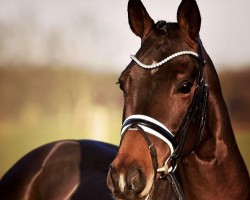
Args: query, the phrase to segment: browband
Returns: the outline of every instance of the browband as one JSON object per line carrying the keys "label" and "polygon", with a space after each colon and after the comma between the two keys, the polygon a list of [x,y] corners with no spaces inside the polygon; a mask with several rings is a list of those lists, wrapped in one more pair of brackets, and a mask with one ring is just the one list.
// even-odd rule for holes
{"label": "browband", "polygon": [[151,69],[159,67],[169,61],[176,57],[183,55],[191,55],[197,58],[199,58],[199,56],[196,52],[190,51],[181,51],[176,53],[175,53],[162,60],[163,61],[152,63],[154,64],[148,65],[144,64],[133,55],[130,56],[130,58],[134,61],[141,67],[147,69]]}

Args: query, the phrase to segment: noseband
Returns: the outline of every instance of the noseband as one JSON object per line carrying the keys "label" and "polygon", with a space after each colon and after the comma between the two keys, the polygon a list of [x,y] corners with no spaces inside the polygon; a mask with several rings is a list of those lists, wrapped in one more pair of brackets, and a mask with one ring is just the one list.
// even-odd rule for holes
{"label": "noseband", "polygon": [[[199,44],[198,53],[191,51],[183,51],[175,53],[172,55],[157,63],[153,63],[152,65],[146,65],[140,62],[135,56],[131,56],[131,59],[135,61],[140,67],[147,69],[151,69],[156,68],[162,65],[178,56],[186,55],[190,55],[195,57],[199,63],[199,74],[198,81],[193,98],[192,102],[185,117],[182,122],[178,132],[175,137],[163,124],[156,120],[150,117],[143,115],[133,115],[129,117],[124,121],[121,132],[121,143],[128,130],[138,130],[142,135],[147,143],[149,148],[153,166],[154,170],[154,176],[156,181],[157,173],[161,173],[160,179],[167,179],[171,184],[175,192],[178,199],[183,200],[185,199],[180,185],[176,177],[175,171],[177,167],[178,160],[183,156],[189,154],[183,152],[183,149],[188,131],[196,115],[199,114],[199,126],[198,135],[196,139],[192,148],[189,153],[193,151],[196,147],[201,137],[202,130],[204,126],[205,122],[206,112],[207,108],[208,92],[208,86],[205,82],[203,74],[203,69],[205,65],[202,48],[202,44],[199,39]],[[170,150],[170,156],[165,162],[164,166],[159,168],[156,149],[149,139],[147,134],[153,135],[165,142],[169,146]],[[168,160],[171,160],[171,166],[168,166]]]}

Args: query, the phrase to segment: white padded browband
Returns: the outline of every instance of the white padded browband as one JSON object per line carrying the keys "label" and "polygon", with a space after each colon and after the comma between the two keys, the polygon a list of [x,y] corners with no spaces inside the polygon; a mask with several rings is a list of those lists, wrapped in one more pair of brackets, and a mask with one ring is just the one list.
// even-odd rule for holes
{"label": "white padded browband", "polygon": [[176,57],[183,55],[191,55],[198,58],[199,56],[196,52],[190,51],[182,51],[175,53],[171,55],[159,62],[154,63],[150,65],[148,65],[144,64],[133,55],[130,56],[130,58],[134,61],[141,67],[147,69],[151,69],[159,67],[169,61]]}

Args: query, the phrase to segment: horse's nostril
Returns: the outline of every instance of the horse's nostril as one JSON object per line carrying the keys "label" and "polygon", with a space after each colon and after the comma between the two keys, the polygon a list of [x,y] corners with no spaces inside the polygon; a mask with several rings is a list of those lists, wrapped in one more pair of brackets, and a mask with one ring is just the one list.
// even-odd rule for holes
{"label": "horse's nostril", "polygon": [[107,178],[107,184],[111,191],[112,191],[116,190],[114,189],[118,187],[118,183],[117,174],[115,169],[111,164],[109,167],[109,172]]}
{"label": "horse's nostril", "polygon": [[143,191],[144,188],[146,183],[145,182],[145,177],[143,173],[140,169],[130,169],[127,173],[127,189],[130,191],[136,193],[134,194],[138,194]]}
{"label": "horse's nostril", "polygon": [[113,166],[110,166],[110,169],[108,174],[107,181],[108,186],[117,199],[134,199],[138,198],[139,194],[144,190],[146,183],[146,179],[144,174],[141,169],[140,169],[133,167],[129,169],[126,171],[121,170],[120,167],[117,171],[117,168]]}
{"label": "horse's nostril", "polygon": [[133,186],[132,185],[128,185],[128,190],[132,190],[133,188]]}

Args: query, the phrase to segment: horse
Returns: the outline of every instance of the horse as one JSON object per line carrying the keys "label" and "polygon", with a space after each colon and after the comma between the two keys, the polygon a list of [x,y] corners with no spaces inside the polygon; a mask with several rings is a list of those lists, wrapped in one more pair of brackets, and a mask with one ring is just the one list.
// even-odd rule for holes
{"label": "horse", "polygon": [[112,200],[112,197],[106,183],[106,179],[110,164],[114,159],[117,153],[117,146],[97,141],[89,140],[63,140],[46,144],[30,152],[22,158],[10,168],[0,181],[0,199],[3,200],[83,200]]}
{"label": "horse", "polygon": [[200,39],[201,17],[199,9],[195,0],[182,0],[177,11],[177,22],[159,21],[155,23],[140,0],[129,0],[128,7],[128,17],[130,27],[133,33],[141,39],[141,46],[136,55],[131,56],[131,61],[121,74],[118,82],[124,95],[123,123],[121,133],[120,146],[116,157],[110,166],[107,183],[115,199],[120,200],[178,199],[203,200],[214,199],[233,200],[237,199],[246,200],[250,199],[250,181],[248,171],[238,148],[234,135],[226,105],[224,101],[218,76],[215,68]]}

